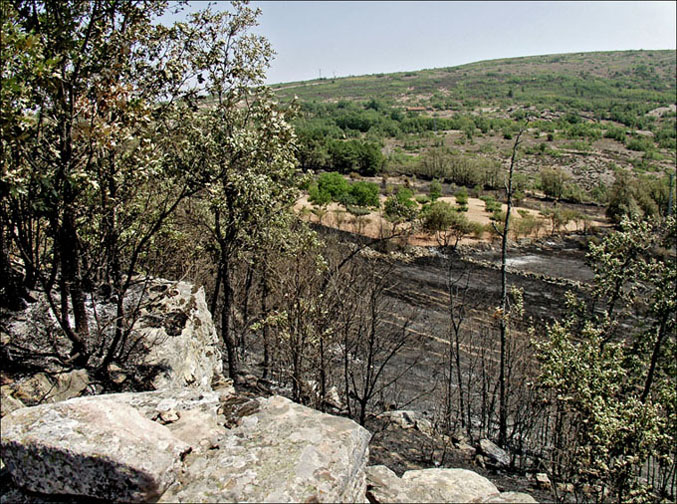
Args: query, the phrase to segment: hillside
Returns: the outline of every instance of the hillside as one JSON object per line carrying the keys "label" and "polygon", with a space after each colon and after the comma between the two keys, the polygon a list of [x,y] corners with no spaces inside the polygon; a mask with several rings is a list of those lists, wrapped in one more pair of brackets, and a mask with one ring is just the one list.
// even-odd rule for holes
{"label": "hillside", "polygon": [[277,84],[272,87],[280,98],[287,99],[297,95],[300,101],[335,101],[339,99],[363,100],[377,98],[396,101],[411,106],[431,107],[435,110],[463,110],[492,105],[527,104],[546,107],[564,108],[568,106],[593,111],[609,103],[633,103],[651,108],[675,103],[676,73],[677,64],[675,50],[659,51],[630,51],[579,53],[490,60],[453,67],[386,74],[380,74]]}
{"label": "hillside", "polygon": [[[504,186],[503,177],[517,133],[528,115],[531,122],[521,140],[518,189],[521,194],[566,201],[627,208],[639,206],[645,214],[664,213],[667,209],[669,178],[677,161],[675,115],[677,54],[673,50],[582,53],[495,60],[448,68],[273,85],[274,92],[284,102],[297,96],[301,112],[294,122],[299,140],[298,160],[303,171],[335,171],[370,176],[401,176],[400,183],[415,184],[415,178],[445,182],[451,195],[462,185],[479,195],[484,191],[501,191]],[[620,185],[638,187],[629,199],[615,201]]]}

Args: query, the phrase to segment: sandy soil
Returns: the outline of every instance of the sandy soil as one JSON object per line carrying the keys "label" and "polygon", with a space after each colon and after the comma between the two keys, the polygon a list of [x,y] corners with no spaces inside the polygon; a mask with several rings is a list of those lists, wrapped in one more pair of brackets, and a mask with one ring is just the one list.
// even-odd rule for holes
{"label": "sandy soil", "polygon": [[[294,209],[304,220],[317,223],[374,238],[378,238],[391,235],[396,231],[402,231],[405,225],[400,224],[394,231],[393,224],[384,218],[381,211],[373,211],[364,216],[355,216],[346,211],[344,207],[337,203],[329,203],[323,213],[307,200],[309,196],[305,195],[295,203]],[[489,224],[491,214],[485,211],[485,202],[477,198],[469,197],[466,217],[472,222],[477,222],[483,225]],[[414,229],[410,234],[407,241],[408,245],[425,246],[435,246],[439,244],[434,235]],[[513,207],[512,219],[520,219],[518,211],[524,211],[538,218],[543,219],[537,210],[520,207]],[[544,220],[542,228],[530,236],[534,238],[548,235],[551,230],[550,223]],[[459,243],[470,244],[480,241],[492,241],[492,234],[484,232],[480,240],[473,238],[465,238]],[[560,231],[567,232],[574,232],[583,229],[583,223],[579,221],[573,221]],[[445,196],[438,199],[456,205],[454,196]],[[606,226],[605,222],[593,220],[587,224],[593,226]],[[380,195],[381,207],[387,197]],[[503,204],[501,209],[506,210],[507,206]]]}

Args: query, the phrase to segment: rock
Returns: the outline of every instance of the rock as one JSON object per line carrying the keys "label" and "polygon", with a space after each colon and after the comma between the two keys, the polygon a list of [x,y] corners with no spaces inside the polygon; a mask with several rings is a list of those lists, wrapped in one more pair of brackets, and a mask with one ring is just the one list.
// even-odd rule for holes
{"label": "rock", "polygon": [[[46,494],[73,494],[101,499],[134,501],[159,498],[164,502],[290,501],[295,502],[333,501],[364,502],[366,489],[365,469],[370,433],[351,420],[322,413],[277,396],[266,399],[253,399],[221,391],[168,390],[84,397],[15,411],[2,422],[2,456],[14,481],[29,490]],[[223,427],[226,417],[238,419],[230,429]]]}
{"label": "rock", "polygon": [[45,373],[38,373],[20,382],[16,382],[11,385],[13,392],[13,396],[27,406],[32,406],[47,402],[48,395],[54,390],[54,385]]}
{"label": "rock", "polygon": [[108,375],[114,383],[119,385],[123,383],[127,380],[128,376],[121,367],[114,363],[108,364],[107,371]]}
{"label": "rock", "polygon": [[55,388],[48,396],[49,401],[57,402],[66,400],[83,395],[90,385],[90,379],[87,370],[83,369],[78,369],[65,373],[60,373],[55,376]]}
{"label": "rock", "polygon": [[432,422],[426,418],[421,413],[411,410],[396,410],[392,411],[387,411],[377,416],[388,421],[392,424],[404,429],[408,429],[415,428],[428,436],[432,436],[434,433]]}
{"label": "rock", "polygon": [[440,469],[436,468],[406,471],[400,479],[395,473],[384,465],[367,467],[368,498],[370,502],[385,503],[405,503],[409,502],[428,503],[448,502],[461,503],[470,502],[515,503],[535,503],[536,501],[528,494],[513,492],[500,493],[495,485],[486,478],[472,471],[461,469]]}
{"label": "rock", "polygon": [[477,465],[482,468],[485,468],[486,464],[486,457],[485,457],[481,455],[477,454],[474,459],[476,465]]}
{"label": "rock", "polygon": [[525,493],[519,492],[504,492],[498,495],[493,495],[486,498],[479,502],[485,503],[506,504],[533,504],[538,502],[530,495]]}
{"label": "rock", "polygon": [[156,280],[150,290],[150,306],[153,314],[148,313],[137,322],[136,331],[143,336],[145,346],[150,350],[144,359],[143,366],[154,366],[165,369],[152,380],[152,386],[157,390],[161,389],[190,387],[202,390],[210,390],[215,376],[223,373],[219,339],[206,303],[203,287],[198,289],[185,282],[169,282]]}
{"label": "rock", "polygon": [[574,491],[574,485],[571,483],[558,483],[557,486],[558,491],[562,493],[573,493]]}
{"label": "rock", "polygon": [[407,483],[410,488],[409,494],[412,502],[473,502],[498,493],[497,487],[487,479],[470,470],[462,469],[436,469],[429,469],[408,471],[402,476],[402,480]]}
{"label": "rock", "polygon": [[3,417],[8,414],[15,410],[26,406],[23,403],[23,402],[13,396],[9,385],[5,385],[0,388],[0,417]]}
{"label": "rock", "polygon": [[463,455],[470,459],[471,459],[475,456],[476,452],[475,448],[464,441],[459,441],[461,442],[456,443],[456,449],[460,451]]}
{"label": "rock", "polygon": [[102,400],[99,396],[72,399],[68,401],[17,410],[2,419],[2,459],[16,484],[31,491],[49,494],[81,495],[99,499],[122,501],[137,501],[157,499],[174,480],[183,454],[188,451],[189,446],[172,435],[169,429],[144,417],[137,409],[113,398]]}
{"label": "rock", "polygon": [[395,410],[393,411],[387,411],[379,415],[378,414],[378,418],[384,419],[390,422],[391,424],[399,426],[400,428],[407,429],[415,428],[416,424],[414,411]]}
{"label": "rock", "polygon": [[539,487],[543,489],[550,489],[552,485],[550,480],[546,473],[536,473],[535,476],[536,481]]}
{"label": "rock", "polygon": [[[217,438],[218,449],[205,450],[202,454],[191,453],[185,458],[184,469],[178,479],[161,498],[159,502],[233,502],[237,501],[260,502],[364,502],[366,486],[364,469],[368,455],[367,447],[370,433],[350,420],[325,414],[299,405],[279,396],[274,396],[267,399],[258,399],[258,410],[242,418],[240,424]],[[239,407],[247,402],[234,403],[230,406]]]}
{"label": "rock", "polygon": [[341,410],[345,408],[345,406],[342,401],[336,386],[331,386],[328,390],[326,394],[325,403],[330,406],[338,410]]}
{"label": "rock", "polygon": [[68,372],[58,373],[51,378],[45,373],[38,373],[20,382],[16,382],[6,387],[11,387],[13,397],[20,400],[25,406],[33,406],[44,403],[52,403],[62,401],[82,395],[87,389],[90,383],[89,375],[85,369],[79,369]]}
{"label": "rock", "polygon": [[378,465],[376,466],[370,466],[366,468],[367,486],[367,496],[371,502],[386,503],[411,502],[408,493],[408,487],[394,472],[384,465]]}
{"label": "rock", "polygon": [[479,443],[481,452],[487,457],[489,463],[499,467],[507,467],[510,463],[510,458],[506,451],[502,449],[488,439],[482,439]]}

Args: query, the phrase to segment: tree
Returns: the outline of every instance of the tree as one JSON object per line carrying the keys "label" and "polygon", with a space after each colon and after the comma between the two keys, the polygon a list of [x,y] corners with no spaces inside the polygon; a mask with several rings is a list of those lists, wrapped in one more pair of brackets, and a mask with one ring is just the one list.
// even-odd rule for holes
{"label": "tree", "polygon": [[[247,34],[259,14],[244,3],[233,3],[231,10],[215,13],[209,9],[190,15],[187,21],[168,27],[154,22],[168,7],[167,2],[143,2],[101,0],[90,2],[17,2],[16,9],[3,1],[3,54],[10,58],[3,62],[3,115],[2,230],[3,271],[7,263],[4,239],[8,234],[28,273],[40,283],[70,344],[68,364],[101,368],[121,356],[139,306],[128,312],[124,297],[140,272],[150,273],[153,243],[190,197],[201,203],[192,208],[214,240],[209,247],[216,266],[217,281],[211,307],[223,295],[221,323],[231,366],[235,371],[234,338],[230,323],[233,262],[273,227],[287,225],[286,211],[295,194],[290,182],[295,168],[291,148],[294,135],[281,110],[261,85],[272,51],[265,39]],[[106,293],[118,305],[113,334],[93,333],[84,300],[96,291]],[[4,79],[7,70],[16,74],[17,82]]]}
{"label": "tree", "polygon": [[423,229],[435,235],[439,245],[444,247],[451,246],[455,249],[461,239],[465,236],[475,232],[476,228],[467,218],[448,203],[441,201],[437,201],[423,209],[420,216]]}
{"label": "tree", "polygon": [[135,270],[144,249],[182,199],[194,190],[192,166],[180,165],[184,147],[177,117],[189,123],[194,111],[195,90],[184,84],[193,69],[189,60],[176,58],[187,40],[184,32],[155,25],[151,22],[167,8],[167,3],[97,2],[72,2],[18,2],[15,8],[3,1],[3,40],[9,40],[9,71],[18,71],[16,84],[3,80],[13,91],[3,95],[11,112],[4,127],[17,133],[11,140],[3,134],[3,190],[3,228],[9,230],[27,272],[28,285],[38,281],[45,292],[62,329],[71,343],[70,364],[87,365],[102,337],[90,333],[90,322],[85,306],[85,296],[92,285],[105,284],[119,299],[115,335],[104,353],[103,365],[114,357],[123,338],[121,299],[130,285],[130,273]]}
{"label": "tree", "polygon": [[226,350],[230,376],[236,379],[239,368],[236,333],[232,326],[233,310],[233,274],[236,260],[245,253],[254,251],[273,228],[287,227],[287,215],[297,193],[294,182],[295,160],[293,153],[294,132],[285,119],[285,113],[274,101],[269,90],[261,86],[272,51],[266,39],[245,34],[254,25],[260,12],[242,4],[236,4],[233,11],[212,12],[209,8],[190,16],[196,33],[212,33],[213,42],[196,43],[193,58],[201,63],[206,92],[215,99],[213,105],[196,119],[191,138],[194,145],[199,145],[201,162],[206,175],[205,188],[200,194],[211,215],[204,223],[213,244],[213,259],[217,276],[212,302],[212,313],[216,314],[219,301],[219,326]]}
{"label": "tree", "polygon": [[567,174],[561,170],[557,169],[551,169],[547,168],[540,171],[541,184],[541,188],[546,195],[555,199],[560,199],[564,194],[566,181],[570,178]]}
{"label": "tree", "polygon": [[508,308],[507,271],[506,267],[507,251],[507,242],[510,229],[510,217],[512,205],[513,187],[513,178],[516,161],[521,138],[528,125],[528,121],[522,126],[514,142],[512,152],[508,176],[506,183],[507,206],[503,228],[500,233],[502,238],[501,255],[501,301],[498,315],[500,334],[499,393],[499,443],[504,447],[507,442],[508,395],[506,373],[506,357],[508,326],[510,312]]}
{"label": "tree", "polygon": [[579,490],[584,484],[603,485],[598,491],[600,499],[606,486],[621,501],[646,495],[647,489],[637,477],[639,468],[648,463],[655,467],[649,482],[658,494],[674,487],[675,453],[674,447],[677,424],[675,412],[675,391],[677,343],[675,312],[677,305],[677,268],[673,257],[664,251],[675,244],[675,218],[668,218],[664,224],[626,218],[622,220],[620,231],[609,234],[599,245],[592,245],[589,253],[590,263],[595,274],[592,300],[587,301],[568,295],[568,317],[548,327],[547,336],[539,342],[542,364],[540,382],[555,421],[553,474],[558,481],[573,481]]}

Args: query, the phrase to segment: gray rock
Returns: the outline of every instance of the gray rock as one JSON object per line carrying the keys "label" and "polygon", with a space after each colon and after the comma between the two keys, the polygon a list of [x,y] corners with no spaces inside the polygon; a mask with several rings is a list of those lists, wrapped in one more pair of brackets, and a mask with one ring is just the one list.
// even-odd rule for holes
{"label": "gray rock", "polygon": [[0,388],[0,417],[3,417],[8,414],[15,410],[26,406],[23,403],[23,402],[13,396],[11,389],[9,385],[5,385]]}
{"label": "gray rock", "polygon": [[464,441],[458,441],[460,442],[456,443],[456,448],[464,454],[467,458],[471,459],[475,456],[476,452],[475,448]]}
{"label": "gray rock", "polygon": [[325,414],[299,405],[279,396],[258,400],[258,410],[242,418],[240,425],[217,438],[218,449],[209,449],[201,454],[191,453],[184,459],[184,469],[178,479],[161,498],[162,502],[364,502],[366,486],[364,470],[368,456],[368,444],[370,433],[350,420]]}
{"label": "gray rock", "polygon": [[502,503],[516,502],[521,503],[532,503],[537,502],[528,494],[512,492],[500,493],[497,488],[492,482],[472,471],[461,469],[442,469],[436,468],[406,471],[400,479],[393,471],[384,466],[372,466],[367,468],[367,479],[369,496],[372,502],[385,503],[407,503],[411,502],[426,503],[452,502],[457,503],[483,502]]}
{"label": "gray rock", "polygon": [[138,501],[158,498],[175,478],[180,464],[180,458],[190,447],[178,439],[165,427],[146,418],[135,408],[114,399],[102,400],[98,397],[84,397],[62,402],[19,409],[3,418],[1,427],[2,458],[15,484],[32,491],[47,494],[81,495],[108,500]]}
{"label": "gray rock", "polygon": [[489,480],[472,471],[464,469],[433,469],[408,471],[403,474],[402,479],[410,488],[409,494],[412,498],[412,502],[475,502],[486,497],[499,493],[497,487]]}
{"label": "gray rock", "polygon": [[489,463],[499,467],[504,467],[510,465],[510,458],[507,452],[502,449],[488,439],[482,439],[479,443],[481,452],[487,457]]}
{"label": "gray rock", "polygon": [[13,396],[27,406],[32,406],[47,402],[48,396],[54,391],[55,386],[46,374],[41,372],[27,378],[21,381],[13,383],[11,386]]}
{"label": "gray rock", "polygon": [[530,495],[525,493],[519,492],[504,492],[498,495],[493,495],[486,498],[481,501],[482,503],[505,504],[533,504],[538,502]]}
{"label": "gray rock", "polygon": [[366,468],[367,486],[367,491],[371,498],[371,502],[375,501],[379,503],[389,503],[412,502],[408,492],[409,488],[394,472],[384,465],[378,465],[376,466],[370,466]]}
{"label": "gray rock", "polygon": [[221,354],[219,348],[221,343],[218,337],[206,301],[203,287],[198,289],[185,282],[168,282],[156,280],[150,290],[150,306],[152,313],[146,311],[137,323],[135,331],[143,337],[144,345],[150,350],[143,360],[145,365],[162,367],[166,370],[154,378],[152,385],[156,389],[192,387],[202,390],[210,390],[215,376],[223,372]]}
{"label": "gray rock", "polygon": [[547,489],[551,488],[552,485],[550,480],[546,473],[536,473],[535,476],[536,481],[539,487],[543,489]]}
{"label": "gray rock", "polygon": [[377,416],[380,418],[388,420],[391,423],[405,429],[415,428],[427,436],[432,436],[434,432],[432,422],[426,418],[421,413],[411,410],[395,410],[391,411],[387,411]]}
{"label": "gray rock", "polygon": [[54,376],[55,385],[54,389],[48,396],[49,402],[57,402],[66,400],[83,395],[87,390],[90,384],[90,378],[86,369],[78,369],[65,373],[59,373]]}
{"label": "gray rock", "polygon": [[39,404],[59,402],[82,395],[90,384],[90,380],[87,371],[83,369],[79,369],[68,372],[56,373],[50,378],[47,374],[40,372],[21,381],[3,387],[3,400],[5,395],[11,395],[15,400],[19,400],[24,406],[34,406]]}

